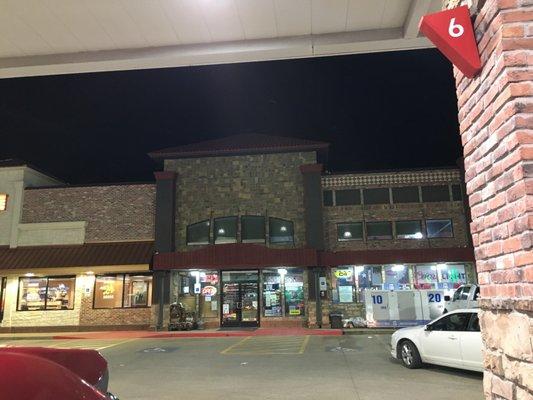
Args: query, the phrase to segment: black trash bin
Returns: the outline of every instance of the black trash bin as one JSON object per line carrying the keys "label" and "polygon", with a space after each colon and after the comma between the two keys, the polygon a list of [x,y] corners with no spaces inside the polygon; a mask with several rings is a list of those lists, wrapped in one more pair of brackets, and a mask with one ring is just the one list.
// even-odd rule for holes
{"label": "black trash bin", "polygon": [[330,315],[329,313],[330,324],[332,329],[341,329],[343,328],[343,324],[342,320],[343,318],[343,314],[337,313],[331,313]]}

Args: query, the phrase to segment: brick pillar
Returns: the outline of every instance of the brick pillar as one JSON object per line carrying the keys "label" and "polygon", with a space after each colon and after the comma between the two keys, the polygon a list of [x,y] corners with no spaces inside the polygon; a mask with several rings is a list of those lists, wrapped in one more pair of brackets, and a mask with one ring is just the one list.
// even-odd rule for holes
{"label": "brick pillar", "polygon": [[481,324],[485,361],[484,390],[487,399],[533,399],[533,248],[533,65],[533,0],[488,0],[475,2],[477,8],[474,26],[483,66],[481,74],[473,79],[468,79],[455,69],[461,138],[464,149],[466,185],[472,214],[471,227],[479,281],[481,285]]}

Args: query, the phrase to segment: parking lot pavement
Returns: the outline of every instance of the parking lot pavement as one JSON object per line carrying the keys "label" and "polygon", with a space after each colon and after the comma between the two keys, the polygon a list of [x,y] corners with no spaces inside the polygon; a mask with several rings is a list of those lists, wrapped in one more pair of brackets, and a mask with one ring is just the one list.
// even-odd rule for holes
{"label": "parking lot pavement", "polygon": [[419,400],[441,400],[454,398],[482,399],[482,374],[431,366],[417,370],[409,370],[390,358],[389,351],[390,335],[374,334],[356,336],[260,337],[139,339],[110,346],[100,351],[108,359],[111,373],[110,389],[123,400],[158,399],[217,400],[222,399],[300,399],[311,400],[315,399],[394,400],[400,399]]}
{"label": "parking lot pavement", "polygon": [[38,339],[24,339],[20,340],[0,340],[0,347],[14,347],[18,346],[29,347],[65,348],[93,349],[100,351],[130,342],[137,339],[104,340],[106,339],[93,340],[93,339],[88,340],[84,339],[58,340],[52,340],[46,339],[42,340]]}

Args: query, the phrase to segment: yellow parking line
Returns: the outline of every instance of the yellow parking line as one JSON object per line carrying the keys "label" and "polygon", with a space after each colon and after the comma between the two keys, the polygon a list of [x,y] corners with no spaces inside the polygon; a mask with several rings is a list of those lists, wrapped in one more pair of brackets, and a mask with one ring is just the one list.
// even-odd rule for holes
{"label": "yellow parking line", "polygon": [[307,346],[310,339],[310,336],[308,335],[307,334],[303,342],[302,343],[301,348],[300,346],[299,354],[303,354]]}
{"label": "yellow parking line", "polygon": [[245,343],[248,340],[252,338],[252,336],[248,336],[238,342],[234,344],[222,351],[221,352],[220,354],[225,354],[229,351],[241,344]]}

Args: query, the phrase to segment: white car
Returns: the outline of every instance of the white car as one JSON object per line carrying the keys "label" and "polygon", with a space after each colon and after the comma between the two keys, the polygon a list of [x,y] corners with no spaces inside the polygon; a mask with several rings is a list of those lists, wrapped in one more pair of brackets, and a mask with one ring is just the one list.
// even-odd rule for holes
{"label": "white car", "polygon": [[404,366],[411,369],[418,368],[424,363],[433,364],[483,372],[482,351],[482,343],[478,315],[479,309],[460,309],[448,313],[434,320],[426,325],[400,329],[393,334],[391,340],[391,355],[402,362]]}

